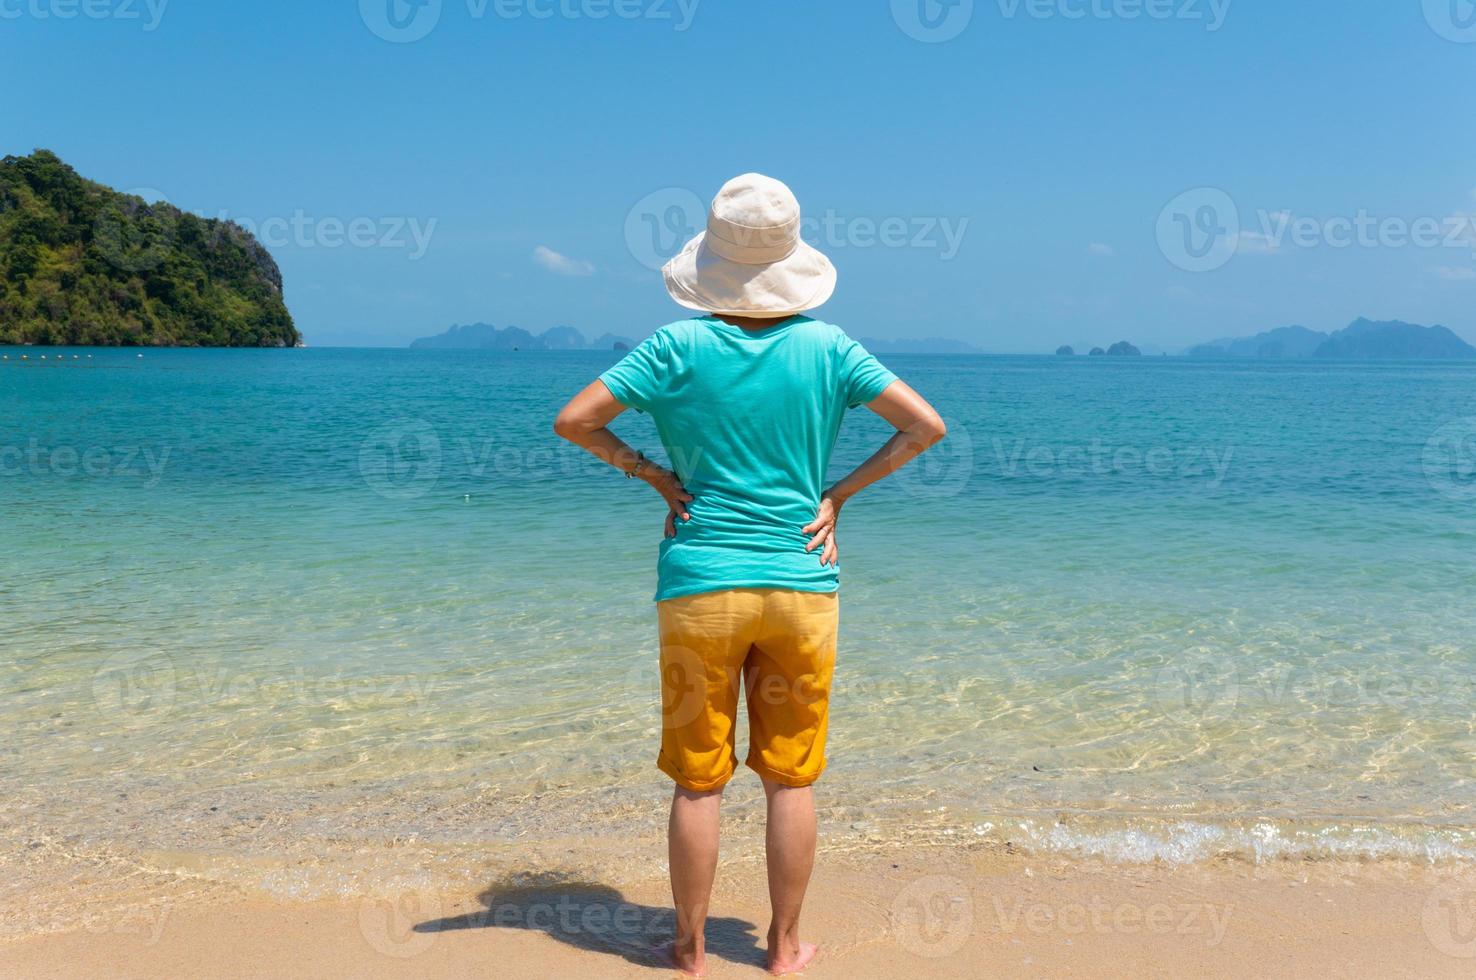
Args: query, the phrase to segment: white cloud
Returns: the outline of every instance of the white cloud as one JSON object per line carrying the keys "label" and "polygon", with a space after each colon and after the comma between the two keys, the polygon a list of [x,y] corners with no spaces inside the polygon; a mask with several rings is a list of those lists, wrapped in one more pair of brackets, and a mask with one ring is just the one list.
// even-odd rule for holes
{"label": "white cloud", "polygon": [[1244,254],[1263,254],[1267,255],[1276,254],[1279,249],[1279,245],[1275,238],[1266,233],[1241,230],[1236,245],[1236,252]]}
{"label": "white cloud", "polygon": [[1431,270],[1436,277],[1448,281],[1465,281],[1476,280],[1476,270],[1469,267],[1440,266]]}
{"label": "white cloud", "polygon": [[1110,245],[1093,242],[1088,247],[1088,253],[1097,256],[1111,257],[1116,255],[1115,251]]}
{"label": "white cloud", "polygon": [[1278,255],[1293,217],[1291,210],[1282,209],[1274,211],[1260,211],[1260,230],[1256,231],[1245,229],[1239,230],[1234,241],[1236,254],[1267,255]]}
{"label": "white cloud", "polygon": [[544,268],[559,275],[580,277],[594,275],[595,267],[589,262],[571,258],[543,245],[539,245],[533,250],[532,257],[535,262]]}

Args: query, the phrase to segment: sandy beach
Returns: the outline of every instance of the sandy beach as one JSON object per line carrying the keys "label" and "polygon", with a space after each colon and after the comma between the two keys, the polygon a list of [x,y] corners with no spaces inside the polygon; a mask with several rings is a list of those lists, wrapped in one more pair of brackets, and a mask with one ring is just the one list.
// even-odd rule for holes
{"label": "sandy beach", "polygon": [[[1465,977],[1476,967],[1476,870],[1397,863],[1282,862],[1262,867],[1234,861],[1184,867],[1115,865],[1013,854],[993,848],[921,846],[856,854],[832,847],[822,854],[807,907],[806,933],[823,947],[808,976],[858,978],[899,976],[1184,977],[1320,976]],[[661,868],[604,878],[587,863],[571,862],[569,870],[507,876],[479,890],[411,891],[346,900],[299,902],[225,891],[88,918],[66,931],[14,939],[0,946],[0,973],[8,977],[458,977],[475,975],[643,977],[669,975],[646,951],[670,933],[669,900]],[[709,937],[712,976],[760,976],[767,907],[760,850],[746,842],[730,847],[722,862]]]}

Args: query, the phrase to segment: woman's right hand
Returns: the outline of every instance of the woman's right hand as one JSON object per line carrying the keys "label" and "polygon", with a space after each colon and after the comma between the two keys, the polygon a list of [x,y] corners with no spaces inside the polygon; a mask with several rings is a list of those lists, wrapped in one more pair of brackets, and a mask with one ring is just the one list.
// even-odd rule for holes
{"label": "woman's right hand", "polygon": [[817,547],[821,548],[820,561],[822,565],[838,566],[838,546],[835,535],[838,518],[844,499],[833,488],[824,492],[814,521],[802,528],[802,532],[813,536],[806,546],[806,552],[813,552]]}

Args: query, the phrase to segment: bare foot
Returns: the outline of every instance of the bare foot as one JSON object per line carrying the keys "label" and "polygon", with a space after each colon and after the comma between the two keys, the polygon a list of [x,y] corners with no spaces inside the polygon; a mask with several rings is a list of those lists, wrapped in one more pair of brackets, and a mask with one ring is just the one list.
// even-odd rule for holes
{"label": "bare foot", "polygon": [[818,947],[814,943],[800,942],[798,952],[791,958],[781,958],[771,956],[768,966],[768,972],[772,975],[779,976],[798,973],[804,970],[814,959],[818,952]]}
{"label": "bare foot", "polygon": [[679,954],[674,939],[662,945],[658,951],[658,957],[666,964],[672,967],[682,976],[692,978],[702,978],[706,976],[705,963],[705,957],[703,953],[689,954]]}

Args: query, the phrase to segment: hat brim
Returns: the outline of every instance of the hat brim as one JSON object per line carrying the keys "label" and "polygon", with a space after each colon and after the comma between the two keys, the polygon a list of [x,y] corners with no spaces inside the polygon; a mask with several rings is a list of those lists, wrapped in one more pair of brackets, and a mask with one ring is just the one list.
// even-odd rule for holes
{"label": "hat brim", "polygon": [[687,309],[738,316],[771,316],[800,313],[823,305],[834,292],[837,276],[834,266],[824,254],[801,240],[789,257],[760,266],[729,261],[705,246],[706,231],[691,240],[662,270],[666,288],[674,301]]}

